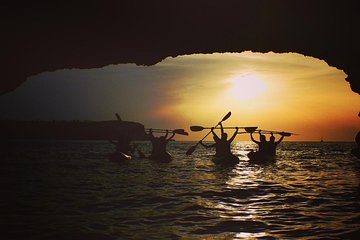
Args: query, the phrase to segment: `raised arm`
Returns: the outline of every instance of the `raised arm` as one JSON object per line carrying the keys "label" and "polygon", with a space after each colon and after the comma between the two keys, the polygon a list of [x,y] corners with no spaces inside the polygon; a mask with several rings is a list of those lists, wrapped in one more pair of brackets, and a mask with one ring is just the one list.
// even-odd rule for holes
{"label": "raised arm", "polygon": [[164,137],[165,137],[165,140],[168,136],[168,130],[166,130],[166,133]]}
{"label": "raised arm", "polygon": [[261,130],[259,130],[258,134],[259,132],[259,137],[261,140],[261,136],[265,136],[261,133]]}
{"label": "raised arm", "polygon": [[174,131],[171,136],[166,140],[167,144],[175,135]]}
{"label": "raised arm", "polygon": [[253,132],[251,132],[250,135],[252,141],[258,144],[261,142],[255,140],[253,137]]}
{"label": "raised arm", "polygon": [[233,141],[238,133],[239,128],[237,127],[236,126],[236,130],[233,135],[228,141],[231,142]]}
{"label": "raised arm", "polygon": [[214,137],[215,140],[216,138],[216,141],[220,140],[220,139],[217,135],[214,130],[214,126],[213,128],[212,126],[211,131]]}
{"label": "raised arm", "polygon": [[280,143],[284,138],[284,136],[283,134],[279,140],[275,142],[276,145]]}
{"label": "raised arm", "polygon": [[221,135],[222,137],[224,133],[224,129],[222,123],[222,122],[219,123],[221,130]]}
{"label": "raised arm", "polygon": [[148,134],[150,138],[150,140],[154,139],[155,138],[153,134],[152,129],[150,129]]}

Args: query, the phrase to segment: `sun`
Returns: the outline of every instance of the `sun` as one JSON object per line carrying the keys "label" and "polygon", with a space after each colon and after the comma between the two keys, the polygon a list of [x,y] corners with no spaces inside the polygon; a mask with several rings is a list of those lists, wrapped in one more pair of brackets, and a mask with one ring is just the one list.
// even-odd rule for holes
{"label": "sun", "polygon": [[233,97],[240,100],[244,100],[253,99],[260,95],[265,91],[267,87],[265,83],[259,75],[255,74],[243,74],[245,75],[240,75],[236,76],[231,79],[231,93],[232,97]]}

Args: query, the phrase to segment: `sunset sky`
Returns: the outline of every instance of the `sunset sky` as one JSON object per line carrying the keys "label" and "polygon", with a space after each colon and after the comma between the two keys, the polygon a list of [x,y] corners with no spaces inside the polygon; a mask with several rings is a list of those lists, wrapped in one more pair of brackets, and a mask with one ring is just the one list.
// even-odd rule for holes
{"label": "sunset sky", "polygon": [[[342,70],[329,66],[325,61],[295,53],[260,53],[245,52],[241,53],[224,53],[184,55],[173,58],[169,57],[154,66],[138,66],[134,64],[112,65],[96,69],[67,69],[42,73],[31,77],[13,92],[0,96],[0,119],[49,120],[110,120],[115,119],[114,113],[118,112],[124,120],[136,121],[153,128],[188,128],[192,125],[214,126],[229,110],[233,114],[223,125],[228,126],[257,126],[261,129],[288,131],[301,134],[287,139],[294,141],[318,141],[322,136],[324,140],[339,141],[352,141],[358,130],[360,120],[357,116],[360,106],[359,95],[351,91],[345,79],[347,75]],[[191,133],[189,137],[179,138],[185,140],[199,140],[206,132]],[[237,138],[239,140],[249,140],[248,134]]]}

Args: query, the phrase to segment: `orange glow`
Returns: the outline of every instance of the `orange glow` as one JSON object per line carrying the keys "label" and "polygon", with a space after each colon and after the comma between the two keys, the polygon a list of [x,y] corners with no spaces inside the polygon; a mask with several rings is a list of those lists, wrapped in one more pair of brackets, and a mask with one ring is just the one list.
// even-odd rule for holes
{"label": "orange glow", "polygon": [[[257,126],[262,129],[293,132],[301,134],[284,139],[292,141],[318,141],[322,138],[326,141],[352,141],[359,130],[360,117],[357,117],[360,107],[359,95],[351,91],[349,84],[344,80],[347,76],[343,71],[328,65],[325,61],[295,53],[255,53],[247,51],[240,53],[226,53],[198,54],[170,57],[152,66],[138,66],[134,64],[111,65],[100,69],[83,70],[75,69],[43,73],[33,77],[14,92],[1,96],[0,105],[3,119],[30,119],[57,120],[61,119],[98,120],[106,120],[114,116],[114,112],[119,112],[124,119],[141,123],[147,127],[158,128],[184,128],[189,131],[190,125],[199,125],[209,127],[216,125],[228,111],[232,111],[232,116],[224,122],[224,126]],[[200,140],[208,131],[190,132],[189,136],[177,136],[177,140]],[[248,133],[237,136],[237,140],[250,140]],[[206,140],[212,140],[211,135]],[[228,131],[230,135],[234,131]]]}
{"label": "orange glow", "polygon": [[236,76],[230,80],[232,80],[232,85],[230,89],[230,93],[234,99],[235,100],[242,100],[253,99],[260,95],[261,94],[266,90],[266,86],[262,79],[257,75],[255,74],[246,74],[248,75],[244,75]]}
{"label": "orange glow", "polygon": [[[294,141],[318,141],[322,136],[324,140],[339,141],[352,141],[358,130],[359,120],[357,116],[360,105],[358,94],[351,91],[348,84],[345,80],[346,74],[342,71],[330,66],[322,60],[293,53],[281,54],[269,53],[265,54],[248,52],[234,53],[181,56],[179,60],[183,64],[188,61],[193,68],[199,68],[186,78],[182,79],[187,87],[187,91],[179,91],[183,99],[173,106],[177,117],[183,120],[183,126],[196,125],[214,126],[228,111],[232,111],[232,117],[223,124],[226,126],[257,126],[262,129],[296,132],[300,134],[287,139]],[[198,140],[207,133],[191,133],[190,139]],[[249,140],[248,134],[237,137],[238,140]],[[212,68],[207,68],[212,61],[217,64]],[[175,63],[177,58],[171,59]]]}

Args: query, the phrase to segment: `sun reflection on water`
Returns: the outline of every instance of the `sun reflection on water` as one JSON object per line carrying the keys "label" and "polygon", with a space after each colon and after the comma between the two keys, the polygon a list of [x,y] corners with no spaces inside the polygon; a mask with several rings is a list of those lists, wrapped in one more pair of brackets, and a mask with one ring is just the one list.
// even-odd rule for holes
{"label": "sun reflection on water", "polygon": [[251,233],[245,232],[242,232],[235,234],[234,239],[257,239],[257,238],[266,236],[266,233],[265,232]]}

